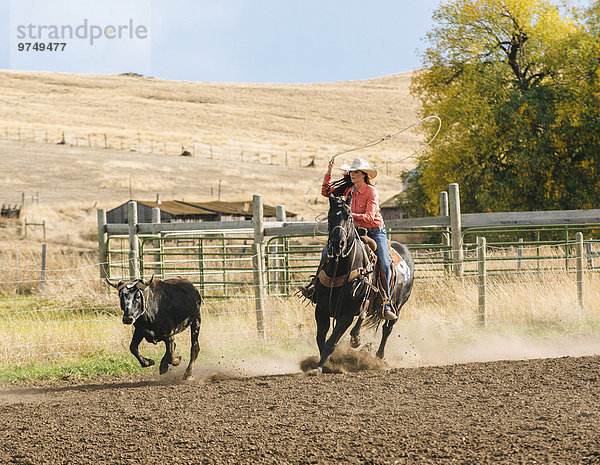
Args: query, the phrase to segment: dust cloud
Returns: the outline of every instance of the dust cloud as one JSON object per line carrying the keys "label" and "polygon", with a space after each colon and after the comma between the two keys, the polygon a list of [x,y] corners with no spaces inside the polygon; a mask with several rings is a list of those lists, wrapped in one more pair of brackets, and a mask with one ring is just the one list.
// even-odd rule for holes
{"label": "dust cloud", "polygon": [[[384,360],[378,359],[375,354],[381,338],[381,330],[364,330],[362,334],[363,345],[357,349],[352,349],[349,344],[349,335],[343,338],[324,368],[324,373],[351,373],[368,370],[380,370],[494,361],[586,356],[600,354],[600,332],[591,327],[583,331],[553,331],[533,330],[517,326],[490,326],[486,328],[452,328],[425,320],[400,322],[395,327],[387,343]],[[296,347],[292,350],[270,350],[266,353],[236,354],[229,351],[217,361],[209,359],[196,364],[194,375],[196,379],[209,383],[229,379],[307,373],[316,367],[319,359],[316,343],[310,341]]]}

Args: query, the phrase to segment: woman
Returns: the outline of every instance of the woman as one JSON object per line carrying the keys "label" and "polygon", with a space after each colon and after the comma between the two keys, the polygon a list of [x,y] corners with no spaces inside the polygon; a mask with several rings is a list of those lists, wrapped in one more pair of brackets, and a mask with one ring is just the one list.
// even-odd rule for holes
{"label": "woman", "polygon": [[[383,315],[385,319],[392,320],[398,319],[389,304],[391,272],[387,237],[384,222],[380,211],[379,200],[379,195],[376,188],[371,185],[371,180],[377,176],[377,171],[364,159],[356,158],[351,166],[342,165],[341,169],[348,172],[343,178],[332,183],[331,178],[333,168],[335,164],[334,158],[330,160],[322,185],[322,195],[327,196],[332,195],[346,197],[352,192],[351,208],[353,219],[357,227],[367,229],[367,235],[377,243],[376,255],[386,277],[385,290],[388,298],[384,299]],[[300,289],[304,295],[312,290],[310,285]]]}

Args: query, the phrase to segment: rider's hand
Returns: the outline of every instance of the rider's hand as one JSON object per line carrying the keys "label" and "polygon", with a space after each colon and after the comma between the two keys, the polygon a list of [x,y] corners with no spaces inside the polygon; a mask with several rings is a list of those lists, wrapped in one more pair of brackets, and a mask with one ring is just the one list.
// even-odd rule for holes
{"label": "rider's hand", "polygon": [[327,173],[330,175],[332,174],[332,171],[335,164],[335,159],[333,158],[331,158],[329,162],[328,167]]}

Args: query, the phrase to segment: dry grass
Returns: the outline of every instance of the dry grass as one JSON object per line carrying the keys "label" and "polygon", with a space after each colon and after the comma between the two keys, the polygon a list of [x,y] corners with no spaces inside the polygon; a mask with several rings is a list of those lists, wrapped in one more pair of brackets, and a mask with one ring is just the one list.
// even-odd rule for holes
{"label": "dry grass", "polygon": [[[19,127],[55,128],[85,135],[92,133],[121,135],[134,142],[141,135],[147,139],[154,137],[157,142],[191,140],[216,146],[238,143],[248,145],[272,144],[274,148],[310,152],[344,149],[414,123],[416,102],[407,92],[412,73],[405,73],[362,81],[313,84],[243,84],[180,82],[125,76],[79,75],[6,71],[0,71],[0,120],[12,131]],[[387,146],[387,151],[415,142],[415,133],[411,133]]]}
{"label": "dry grass", "polygon": [[[473,276],[461,279],[441,276],[419,280],[389,343],[388,359],[392,365],[439,363],[484,359],[583,354],[599,350],[600,344],[594,342],[600,329],[600,276],[596,273],[586,273],[584,308],[578,306],[575,274],[564,272],[564,260],[558,258],[542,262],[555,268],[541,273],[518,273],[507,269],[505,274],[489,277],[487,292],[487,327],[483,329],[478,325],[477,286]],[[0,356],[3,363],[22,363],[32,360],[60,360],[73,354],[126,353],[132,328],[121,325],[116,292],[98,279],[94,256],[84,252],[49,251],[49,268],[44,296],[38,294],[37,282],[39,261],[35,242],[30,249],[20,242],[21,266],[33,271],[21,271],[21,280],[28,276],[32,287],[15,296],[15,282],[3,283],[4,298],[0,298],[0,338],[3,342]],[[258,330],[252,288],[238,289],[236,296],[226,300],[208,300],[203,304],[202,345],[205,359],[214,361],[222,357],[235,366],[238,358],[263,364],[266,358],[285,354],[297,361],[299,353],[314,354],[315,325],[312,306],[307,306],[296,298],[268,297],[265,306],[265,325],[268,344],[262,344]],[[3,269],[3,281],[11,281],[10,272],[11,256],[4,250],[1,259],[8,267]],[[381,333],[366,330],[364,335],[367,346],[377,346]],[[179,353],[188,353],[188,333],[178,337]],[[154,356],[163,349],[145,344],[141,350]]]}
{"label": "dry grass", "polygon": [[[319,181],[331,155],[415,123],[417,103],[408,93],[410,72],[364,81],[301,85],[281,84],[226,84],[175,82],[149,78],[0,71],[0,182],[4,186],[0,202],[19,203],[23,191],[29,196],[39,192],[40,205],[23,212],[30,222],[46,220],[48,239],[68,244],[94,246],[96,208],[112,208],[130,199],[180,199],[199,201],[215,199],[220,193],[223,200],[246,200],[256,193],[262,194],[266,204],[282,204],[307,219],[313,219],[316,210],[326,209],[319,195]],[[340,164],[360,155],[379,165],[399,160],[420,146],[420,133],[415,129],[366,151],[351,153],[338,159]],[[383,201],[402,189],[397,176],[403,168],[412,168],[414,159],[382,171],[377,183]],[[178,157],[184,145],[190,152],[194,143],[197,147],[196,157]],[[56,145],[65,131],[67,145]],[[161,154],[165,141],[170,155]],[[305,167],[314,157],[316,168]],[[105,133],[110,149],[103,148]],[[314,184],[306,200],[305,192]]]}
{"label": "dry grass", "polygon": [[[312,220],[316,213],[306,205],[304,194],[310,185],[309,206],[321,211],[326,208],[318,193],[319,180],[332,154],[415,123],[417,104],[408,94],[409,73],[365,81],[303,85],[264,85],[193,83],[120,76],[88,76],[0,71],[0,140],[0,182],[3,186],[1,202],[18,204],[22,194],[39,193],[39,204],[27,203],[24,215],[29,221],[46,221],[48,249],[45,297],[40,297],[40,272],[41,230],[30,230],[28,241],[18,240],[16,223],[3,221],[7,227],[0,228],[0,334],[3,362],[64,357],[67,352],[93,353],[103,350],[127,351],[130,329],[120,323],[115,292],[97,279],[96,232],[96,208],[113,208],[129,199],[180,199],[199,201],[214,199],[220,186],[222,200],[246,200],[258,192],[268,204],[285,204],[287,209]],[[560,272],[537,275],[510,275],[502,279],[489,279],[488,330],[477,329],[477,289],[472,279],[431,278],[417,282],[414,294],[388,345],[391,363],[446,363],[512,354],[557,354],[551,351],[490,351],[490,346],[517,349],[531,336],[533,340],[597,336],[600,316],[597,275],[586,277],[585,310],[577,305],[574,275]],[[253,299],[246,291],[237,299],[205,303],[202,333],[202,350],[228,354],[232,360],[255,350],[259,356],[266,346],[258,343]],[[315,349],[313,312],[295,299],[269,298],[265,309],[268,347]],[[405,157],[419,146],[419,132],[412,131],[367,151],[352,153],[338,159],[341,164],[362,155],[381,165]],[[413,167],[411,160],[377,177],[377,186],[384,200],[400,191],[399,169]],[[188,149],[196,145],[196,157],[176,157],[183,146]],[[376,345],[380,335],[370,333],[365,343]],[[19,247],[19,288],[14,254]],[[68,144],[56,145],[64,130]],[[587,343],[578,353],[598,347]],[[316,168],[305,167],[314,156]],[[508,274],[515,266],[502,263]],[[104,133],[110,148],[104,150]],[[560,355],[574,352],[564,347]],[[180,337],[184,348],[188,337]]]}

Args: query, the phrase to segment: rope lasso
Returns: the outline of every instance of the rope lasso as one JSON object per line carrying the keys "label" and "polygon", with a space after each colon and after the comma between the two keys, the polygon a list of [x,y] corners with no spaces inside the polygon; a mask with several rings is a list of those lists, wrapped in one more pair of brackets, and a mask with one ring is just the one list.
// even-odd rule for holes
{"label": "rope lasso", "polygon": [[[394,133],[386,135],[365,143],[365,144],[348,149],[337,153],[332,156],[330,160],[334,160],[338,156],[351,152],[375,146],[385,141],[393,138],[408,130],[429,120],[436,120],[438,123],[438,129],[431,139],[424,145],[407,156],[397,161],[376,167],[380,169],[389,166],[395,165],[415,156],[427,148],[437,137],[441,129],[442,123],[441,119],[437,116],[433,115],[424,118]],[[308,202],[308,195],[317,183],[321,182],[323,176],[321,176],[316,179],[310,185],[304,195],[304,203],[309,209],[320,214],[326,213],[326,211],[321,211],[310,206]],[[317,223],[317,225],[315,229],[319,228]]]}

